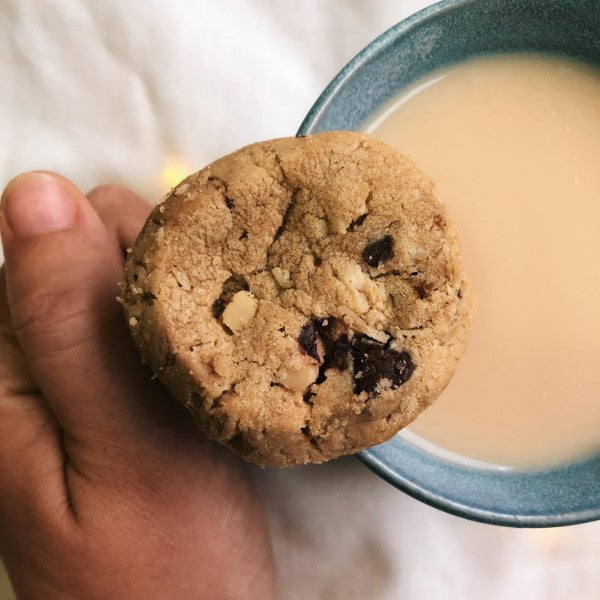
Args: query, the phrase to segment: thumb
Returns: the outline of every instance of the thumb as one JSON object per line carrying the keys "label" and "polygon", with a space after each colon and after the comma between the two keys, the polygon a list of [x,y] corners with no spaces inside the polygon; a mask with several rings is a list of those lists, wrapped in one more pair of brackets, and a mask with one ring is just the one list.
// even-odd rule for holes
{"label": "thumb", "polygon": [[95,432],[123,433],[124,428],[135,428],[143,386],[136,381],[135,372],[140,373],[116,298],[122,269],[120,252],[89,202],[70,182],[56,175],[45,173],[28,173],[12,180],[3,194],[0,215],[0,227],[6,262],[7,293],[13,326],[33,375],[57,421],[70,437],[82,438]]}

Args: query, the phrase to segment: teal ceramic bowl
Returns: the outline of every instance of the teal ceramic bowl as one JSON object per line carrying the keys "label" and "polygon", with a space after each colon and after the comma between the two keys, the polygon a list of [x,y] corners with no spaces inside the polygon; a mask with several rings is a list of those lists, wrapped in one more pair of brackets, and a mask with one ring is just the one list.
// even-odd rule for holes
{"label": "teal ceramic bowl", "polygon": [[[417,13],[386,32],[366,47],[345,67],[325,90],[310,111],[299,129],[299,135],[328,130],[358,130],[386,101],[417,79],[439,68],[480,55],[521,52],[538,52],[576,58],[600,67],[600,0],[446,0]],[[363,462],[390,483],[424,502],[453,514],[488,523],[524,527],[538,527],[574,524],[600,518],[600,454],[587,460],[545,470],[527,471],[465,466],[430,453],[397,436],[384,444],[367,449],[358,455]]]}

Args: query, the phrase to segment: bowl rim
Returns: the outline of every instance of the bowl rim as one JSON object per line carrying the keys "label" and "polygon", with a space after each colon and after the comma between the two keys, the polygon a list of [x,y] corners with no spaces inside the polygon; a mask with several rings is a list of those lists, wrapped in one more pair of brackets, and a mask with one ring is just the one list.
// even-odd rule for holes
{"label": "bowl rim", "polygon": [[394,42],[395,38],[406,33],[416,25],[421,25],[428,20],[461,6],[475,3],[478,0],[441,0],[412,14],[394,25],[375,38],[357,53],[338,73],[322,92],[309,110],[306,116],[300,125],[298,131],[298,135],[305,135],[318,120],[321,114],[327,107],[336,93],[354,73],[364,63],[373,55],[383,50]]}
{"label": "bowl rim", "polygon": [[[463,502],[458,502],[446,497],[411,479],[389,465],[387,461],[379,456],[375,446],[361,451],[355,455],[362,463],[390,484],[414,498],[428,505],[453,515],[486,524],[522,528],[543,528],[575,525],[600,520],[600,507],[552,514],[521,514],[507,511],[482,509]],[[514,473],[520,476],[537,473],[514,469]],[[454,462],[444,461],[452,470],[455,466]],[[387,442],[380,445],[384,446]]]}
{"label": "bowl rim", "polygon": [[[482,509],[450,499],[407,477],[398,470],[391,467],[376,446],[361,451],[355,455],[366,466],[390,484],[418,500],[453,515],[488,524],[516,527],[551,527],[573,525],[600,519],[600,504],[596,507],[553,514],[516,514],[512,512]],[[338,92],[354,74],[359,69],[373,56],[383,52],[399,38],[414,28],[440,16],[445,13],[477,2],[477,0],[442,0],[410,15],[382,33],[362,49],[346,64],[326,87],[309,110],[299,127],[297,135],[305,135],[310,133],[322,114],[334,100]],[[453,463],[444,460],[452,469]],[[518,474],[526,474],[521,469]]]}

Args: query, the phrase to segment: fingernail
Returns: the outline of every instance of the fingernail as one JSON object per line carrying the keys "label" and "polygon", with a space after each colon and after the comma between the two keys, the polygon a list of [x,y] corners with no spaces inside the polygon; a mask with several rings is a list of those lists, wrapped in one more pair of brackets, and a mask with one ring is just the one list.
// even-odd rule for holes
{"label": "fingernail", "polygon": [[12,234],[18,237],[31,237],[68,229],[74,224],[77,207],[75,201],[69,193],[49,174],[32,172],[18,176],[9,182],[2,196],[1,207],[5,222],[11,230]]}

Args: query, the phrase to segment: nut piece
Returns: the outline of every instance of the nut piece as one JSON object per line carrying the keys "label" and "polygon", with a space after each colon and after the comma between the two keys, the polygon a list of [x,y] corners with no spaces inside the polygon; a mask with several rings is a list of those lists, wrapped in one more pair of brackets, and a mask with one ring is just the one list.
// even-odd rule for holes
{"label": "nut piece", "polygon": [[288,270],[285,270],[278,267],[274,267],[271,271],[272,274],[277,283],[283,288],[289,288],[292,284],[289,277],[290,275]]}
{"label": "nut piece", "polygon": [[281,369],[279,373],[279,382],[284,386],[290,390],[300,392],[304,390],[317,379],[319,369],[318,365],[310,364],[298,365],[297,369],[295,365],[286,366]]}
{"label": "nut piece", "polygon": [[332,145],[332,150],[337,153],[344,154],[350,154],[359,148],[359,143],[336,143]]}
{"label": "nut piece", "polygon": [[249,291],[240,291],[233,295],[229,304],[227,305],[222,314],[222,321],[231,331],[236,332],[243,328],[254,316],[257,310],[258,301]]}
{"label": "nut piece", "polygon": [[328,232],[327,222],[325,220],[321,219],[316,219],[315,222],[315,230],[319,238],[323,238],[327,236]]}
{"label": "nut piece", "polygon": [[190,292],[192,288],[189,278],[186,272],[182,270],[176,269],[172,269],[172,273],[179,286],[186,292]]}
{"label": "nut piece", "polygon": [[389,340],[389,336],[387,334],[372,327],[363,319],[353,311],[344,306],[338,306],[338,310],[346,324],[352,328],[384,344]]}
{"label": "nut piece", "polygon": [[369,309],[369,303],[363,291],[367,285],[369,280],[368,276],[364,274],[358,265],[348,265],[347,267],[338,270],[337,277],[341,283],[345,286],[349,293],[350,297],[349,299],[352,304],[351,308],[355,311],[362,314],[366,313]]}
{"label": "nut piece", "polygon": [[213,356],[212,362],[213,370],[219,375],[224,377],[229,373],[230,369],[230,365],[228,360],[226,356],[220,353],[218,353]]}

